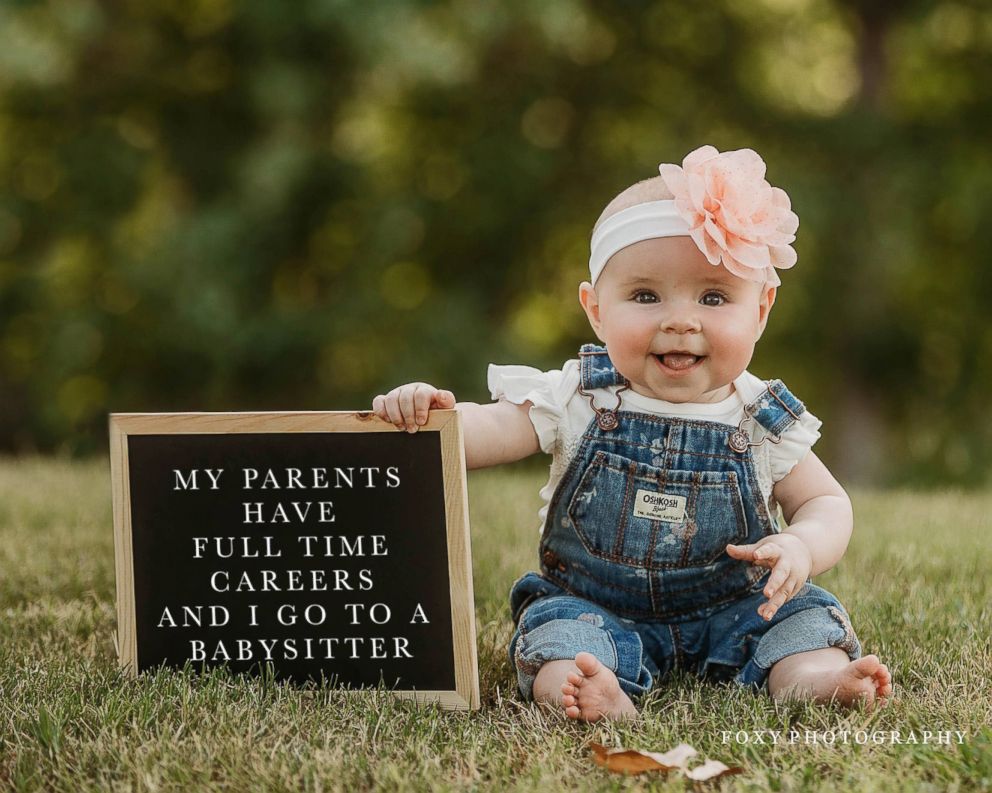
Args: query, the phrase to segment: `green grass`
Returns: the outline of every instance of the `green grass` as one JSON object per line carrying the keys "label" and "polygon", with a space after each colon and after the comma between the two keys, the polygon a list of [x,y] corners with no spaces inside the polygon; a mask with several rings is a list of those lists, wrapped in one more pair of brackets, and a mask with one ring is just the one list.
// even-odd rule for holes
{"label": "green grass", "polygon": [[[894,672],[897,699],[876,713],[797,704],[778,707],[763,696],[680,677],[651,692],[639,723],[585,725],[568,722],[547,708],[520,703],[504,649],[511,634],[505,596],[512,581],[536,561],[538,491],[545,475],[524,470],[477,472],[469,478],[483,709],[474,713],[452,713],[394,698],[384,691],[345,692],[324,688],[299,689],[265,680],[166,671],[131,681],[117,672],[115,648],[114,566],[108,464],[29,459],[0,461],[0,788],[20,790],[454,790],[470,789],[685,790],[685,783],[673,777],[617,777],[592,765],[588,742],[662,751],[686,740],[707,756],[744,767],[744,773],[716,784],[722,790],[967,790],[992,788],[992,661],[989,571],[992,567],[992,495],[953,493],[856,493],[856,538],[841,566],[818,579],[848,606],[866,651],[880,654]],[[968,734],[962,746],[724,744],[720,730],[791,730],[962,730]]]}

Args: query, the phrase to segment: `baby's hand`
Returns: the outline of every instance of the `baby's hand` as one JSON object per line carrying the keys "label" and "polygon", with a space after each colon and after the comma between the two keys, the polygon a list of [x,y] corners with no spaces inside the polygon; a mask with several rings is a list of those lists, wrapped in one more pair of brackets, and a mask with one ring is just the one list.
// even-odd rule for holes
{"label": "baby's hand", "polygon": [[727,544],[726,551],[733,558],[754,563],[759,566],[772,569],[771,574],[762,593],[769,599],[757,608],[758,614],[767,621],[771,619],[780,607],[795,595],[805,584],[810,574],[812,566],[812,558],[808,547],[804,541],[795,535],[783,533],[766,536],[757,543],[744,545]]}
{"label": "baby's hand", "polygon": [[403,385],[392,390],[385,395],[378,395],[373,400],[372,411],[381,418],[394,424],[397,429],[413,433],[428,421],[428,413],[431,408],[450,409],[455,407],[455,398],[452,392],[438,389],[428,384],[419,382]]}

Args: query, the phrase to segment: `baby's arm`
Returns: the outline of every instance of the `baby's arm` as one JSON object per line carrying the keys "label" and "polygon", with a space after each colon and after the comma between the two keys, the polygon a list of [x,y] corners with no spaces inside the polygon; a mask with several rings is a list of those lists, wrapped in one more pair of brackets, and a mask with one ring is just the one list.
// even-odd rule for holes
{"label": "baby's arm", "polygon": [[789,527],[780,534],[770,535],[753,544],[740,546],[728,545],[727,552],[730,556],[773,569],[763,592],[769,600],[758,608],[759,613],[767,620],[786,602],[800,590],[810,575],[817,575],[833,567],[845,553],[853,528],[853,514],[850,501],[846,493],[815,454],[811,452],[774,486],[774,496],[781,506]]}
{"label": "baby's arm", "polygon": [[832,568],[845,554],[853,529],[853,511],[848,495],[816,455],[811,452],[774,486],[774,496],[781,506],[788,526],[785,532],[799,537],[810,550],[812,568],[810,574],[815,576]]}
{"label": "baby's arm", "polygon": [[394,424],[399,429],[414,433],[426,422],[430,408],[448,409],[455,408],[461,413],[467,469],[479,468],[516,461],[540,451],[540,443],[529,417],[530,401],[518,405],[502,399],[494,403],[482,405],[470,402],[457,403],[452,392],[438,389],[426,383],[410,383],[391,390],[388,394],[374,397],[372,409],[381,418]]}

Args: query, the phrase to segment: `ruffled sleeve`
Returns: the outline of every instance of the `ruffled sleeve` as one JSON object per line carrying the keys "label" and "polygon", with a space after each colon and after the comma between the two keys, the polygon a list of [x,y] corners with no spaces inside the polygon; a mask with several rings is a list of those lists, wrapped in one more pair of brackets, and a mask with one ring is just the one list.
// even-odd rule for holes
{"label": "ruffled sleeve", "polygon": [[821,421],[808,411],[801,413],[799,421],[795,422],[783,433],[779,444],[769,444],[769,458],[771,466],[772,481],[776,483],[789,474],[796,464],[802,460],[808,453],[820,436],[819,428],[823,425]]}
{"label": "ruffled sleeve", "polygon": [[544,372],[536,368],[519,365],[500,365],[490,364],[488,368],[488,385],[493,399],[505,399],[515,404],[532,403],[529,416],[537,434],[542,451],[551,455],[559,434],[559,429],[565,417],[567,403],[576,391],[579,381],[578,360],[570,360],[561,369]]}

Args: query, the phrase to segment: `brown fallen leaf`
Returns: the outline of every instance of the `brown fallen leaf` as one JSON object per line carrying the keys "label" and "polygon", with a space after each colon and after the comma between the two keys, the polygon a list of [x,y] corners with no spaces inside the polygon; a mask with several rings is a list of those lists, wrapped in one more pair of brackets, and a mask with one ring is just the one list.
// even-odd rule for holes
{"label": "brown fallen leaf", "polygon": [[684,766],[689,759],[698,753],[694,748],[684,743],[665,753],[647,752],[629,749],[608,749],[597,743],[590,743],[595,763],[615,773],[637,774],[652,771],[667,772]]}
{"label": "brown fallen leaf", "polygon": [[682,769],[686,777],[694,781],[706,781],[728,775],[737,774],[744,770],[740,767],[729,767],[720,761],[714,760],[706,760],[704,763],[691,769]]}
{"label": "brown fallen leaf", "polygon": [[668,772],[670,768],[659,763],[645,754],[635,750],[627,750],[617,749],[609,750],[599,744],[593,743],[589,745],[593,753],[594,762],[609,771],[616,773],[637,774],[649,771],[659,771]]}
{"label": "brown fallen leaf", "polygon": [[743,772],[742,767],[730,767],[717,760],[707,760],[692,769],[686,767],[689,759],[698,755],[697,750],[687,744],[682,743],[666,753],[659,753],[628,749],[609,749],[597,743],[589,743],[594,761],[598,765],[613,773],[638,774],[648,772],[668,773],[673,770],[679,770],[689,779],[695,782],[701,782]]}

